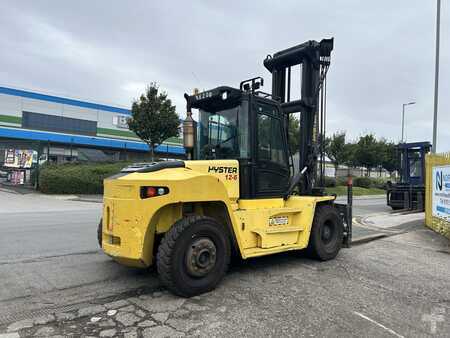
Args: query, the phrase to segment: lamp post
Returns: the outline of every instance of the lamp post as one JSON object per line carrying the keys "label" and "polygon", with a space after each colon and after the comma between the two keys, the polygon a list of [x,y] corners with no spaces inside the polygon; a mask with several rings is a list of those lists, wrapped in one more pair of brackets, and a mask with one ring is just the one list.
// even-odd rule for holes
{"label": "lamp post", "polygon": [[404,103],[402,105],[402,133],[401,142],[403,143],[405,142],[404,137],[404,133],[405,115],[405,106],[412,105],[416,103],[416,102],[412,101],[414,102]]}
{"label": "lamp post", "polygon": [[433,128],[433,134],[432,153],[436,153],[437,145],[437,126],[438,104],[438,94],[439,72],[439,54],[440,32],[440,13],[441,1],[437,0],[437,4],[436,27],[436,41],[435,64],[435,77],[434,100],[434,105]]}

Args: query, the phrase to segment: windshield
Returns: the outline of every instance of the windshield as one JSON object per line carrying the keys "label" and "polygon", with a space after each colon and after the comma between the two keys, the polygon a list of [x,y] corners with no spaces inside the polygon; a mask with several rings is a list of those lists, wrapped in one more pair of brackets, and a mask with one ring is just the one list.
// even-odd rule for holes
{"label": "windshield", "polygon": [[414,150],[409,152],[409,171],[410,169],[409,176],[412,177],[418,177],[422,176],[422,161],[420,152]]}
{"label": "windshield", "polygon": [[235,107],[214,112],[210,112],[203,110],[199,110],[199,126],[198,159],[231,159],[244,158],[248,157],[248,115],[247,102],[246,101]]}

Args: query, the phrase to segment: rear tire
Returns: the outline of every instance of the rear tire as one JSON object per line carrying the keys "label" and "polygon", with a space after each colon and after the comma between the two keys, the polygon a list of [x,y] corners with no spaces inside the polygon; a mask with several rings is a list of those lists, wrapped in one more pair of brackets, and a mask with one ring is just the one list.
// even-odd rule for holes
{"label": "rear tire", "polygon": [[101,219],[98,226],[97,231],[97,237],[98,243],[100,248],[102,248],[102,219]]}
{"label": "rear tire", "polygon": [[336,209],[330,205],[317,206],[316,209],[311,231],[307,252],[312,257],[324,261],[335,258],[342,246],[343,238],[343,223]]}
{"label": "rear tire", "polygon": [[227,229],[213,218],[202,216],[188,216],[176,222],[165,235],[158,248],[157,259],[157,268],[160,280],[165,287],[175,294],[184,297],[189,297],[213,290],[222,279],[227,271],[230,259],[230,241]]}

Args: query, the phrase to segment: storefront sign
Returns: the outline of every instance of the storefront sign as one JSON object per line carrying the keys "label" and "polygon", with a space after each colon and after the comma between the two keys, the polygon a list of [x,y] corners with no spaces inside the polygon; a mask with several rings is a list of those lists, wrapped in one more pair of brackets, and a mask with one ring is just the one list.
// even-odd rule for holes
{"label": "storefront sign", "polygon": [[432,215],[450,222],[450,166],[441,166],[433,167],[432,174]]}
{"label": "storefront sign", "polygon": [[113,125],[114,125],[120,128],[127,129],[128,129],[128,116],[120,115],[115,115],[117,116],[113,116]]}

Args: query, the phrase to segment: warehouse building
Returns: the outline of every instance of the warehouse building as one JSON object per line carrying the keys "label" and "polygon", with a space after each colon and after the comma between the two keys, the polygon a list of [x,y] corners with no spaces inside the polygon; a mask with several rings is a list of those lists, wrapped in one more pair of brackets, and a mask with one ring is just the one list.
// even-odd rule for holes
{"label": "warehouse building", "polygon": [[[128,109],[29,91],[5,87],[0,87],[0,170],[4,173],[9,168],[14,168],[19,174],[18,181],[24,181],[29,173],[25,170],[37,163],[38,159],[40,163],[45,161],[59,163],[78,161],[116,161],[120,160],[139,161],[149,160],[148,146],[129,130],[126,122],[131,113]],[[165,159],[183,158],[185,154],[181,138],[174,138],[169,140],[155,149],[156,155]]]}

